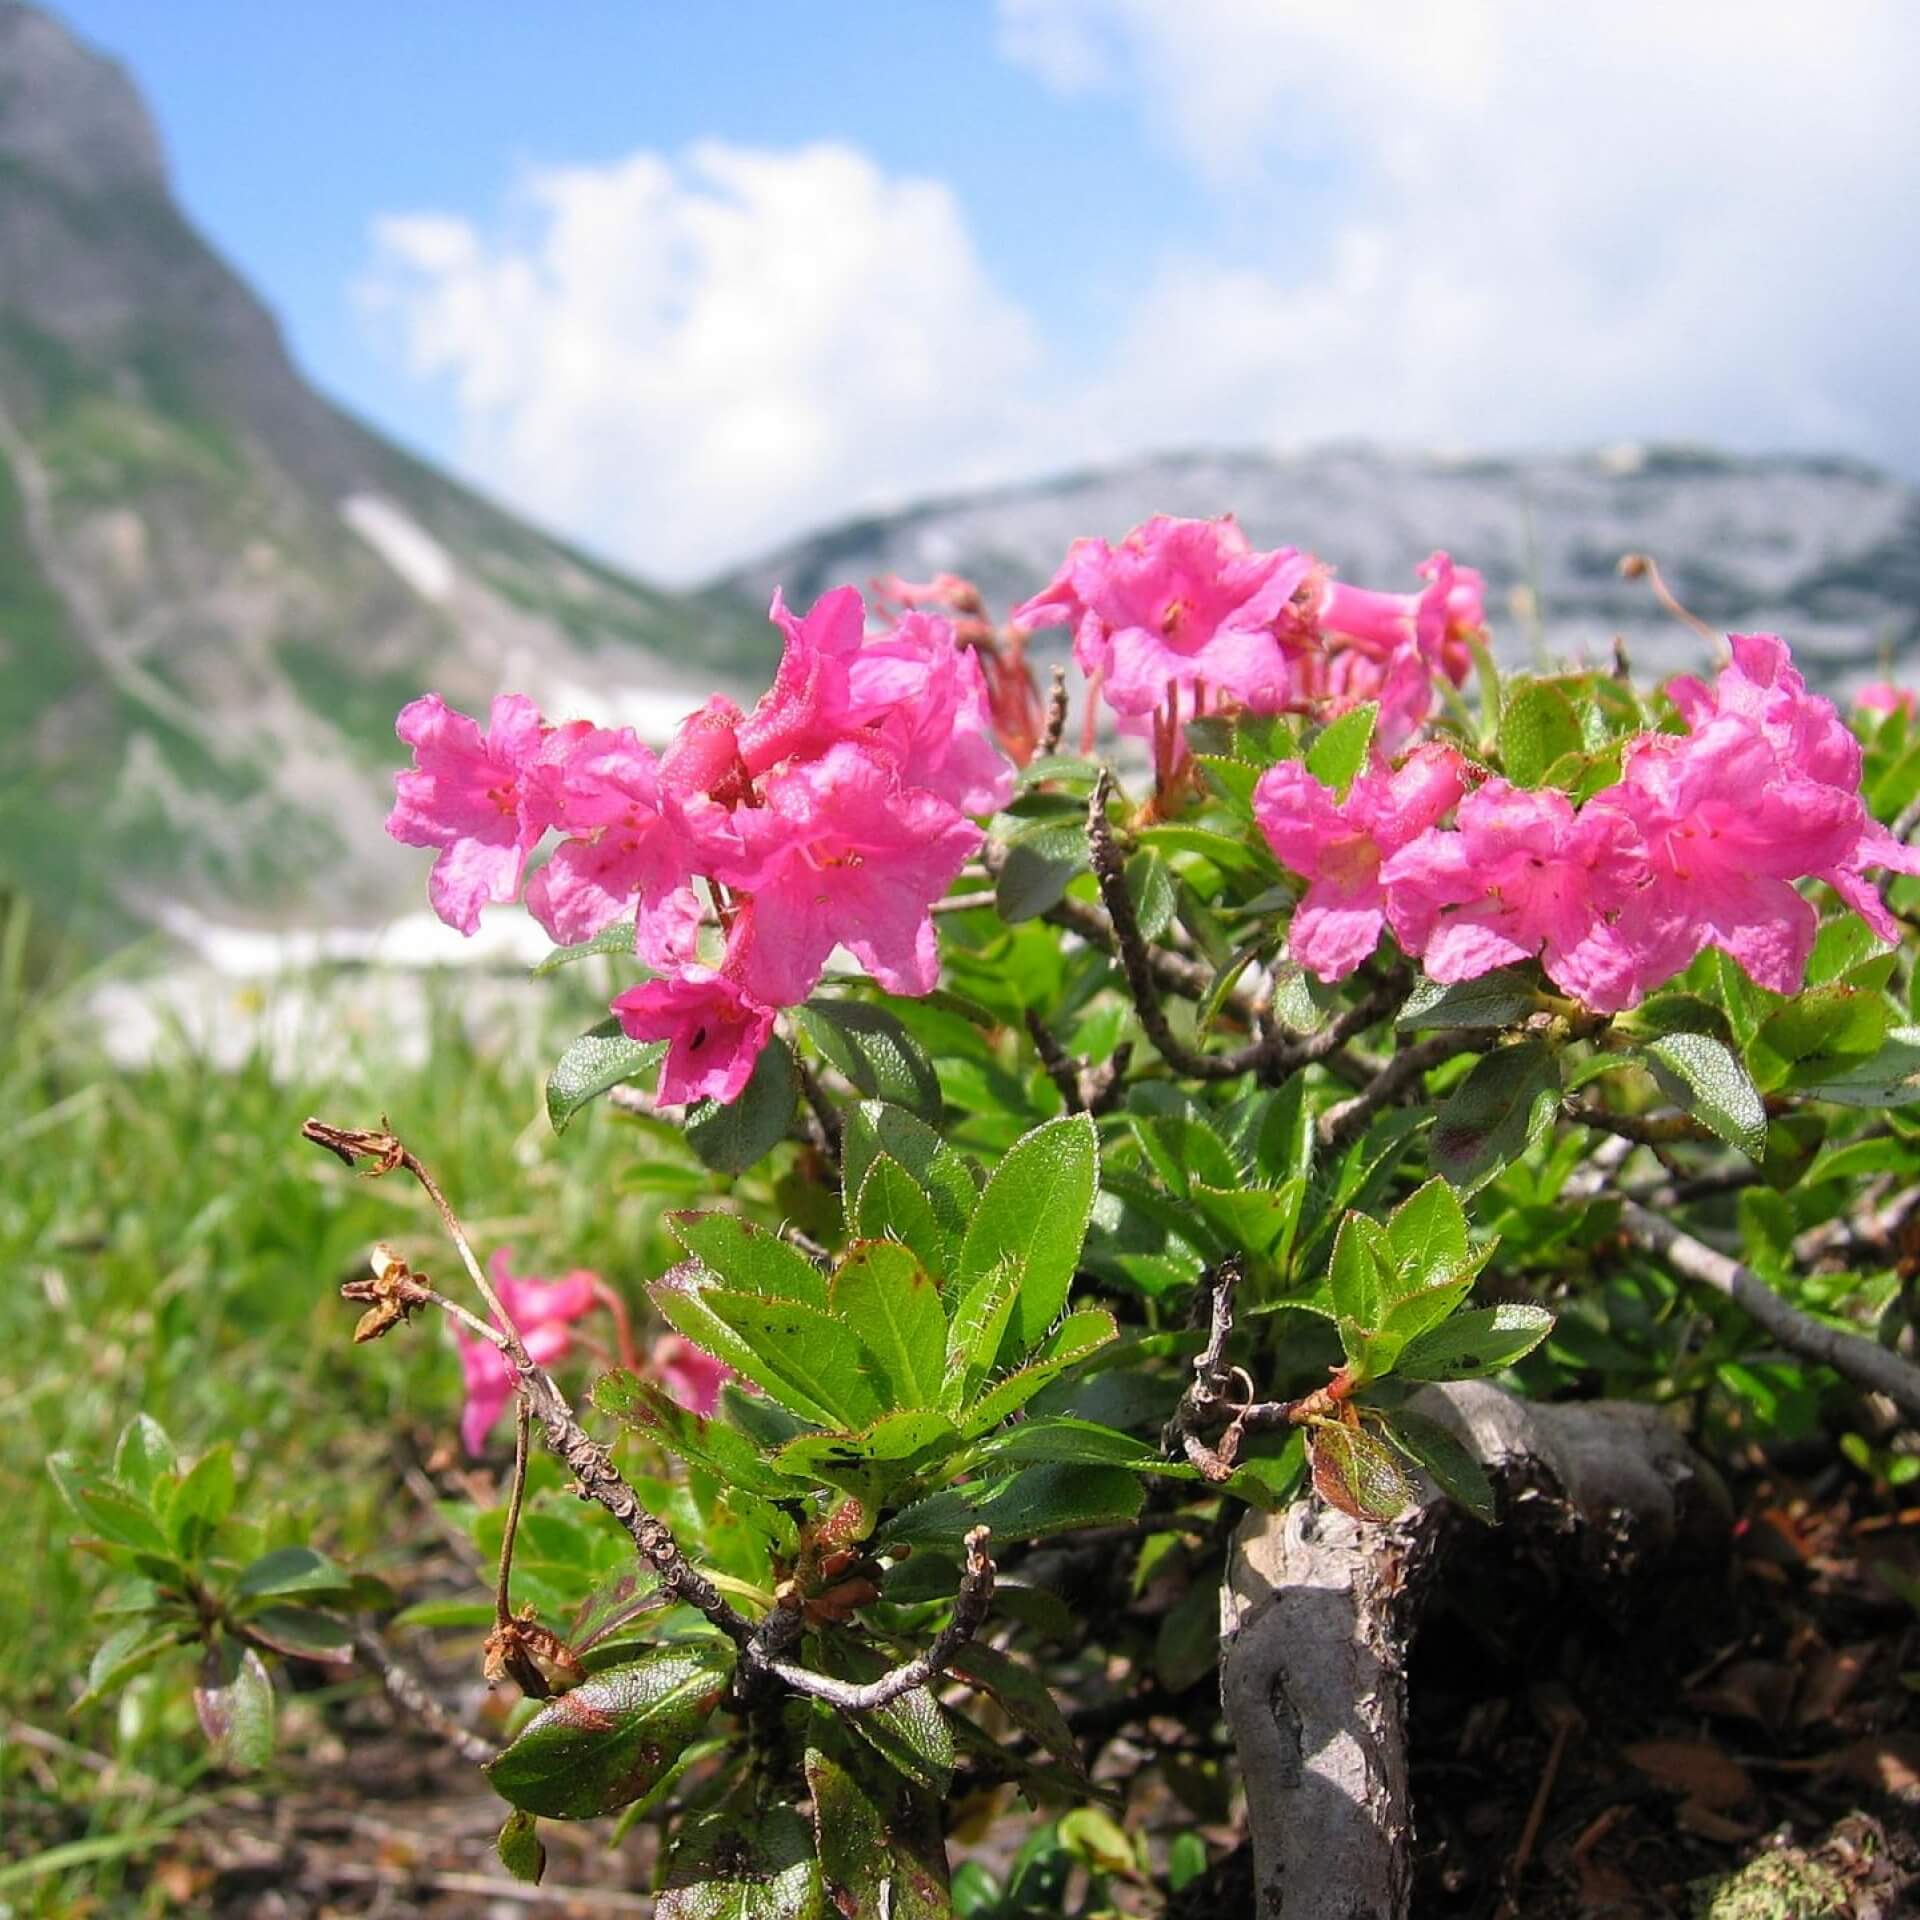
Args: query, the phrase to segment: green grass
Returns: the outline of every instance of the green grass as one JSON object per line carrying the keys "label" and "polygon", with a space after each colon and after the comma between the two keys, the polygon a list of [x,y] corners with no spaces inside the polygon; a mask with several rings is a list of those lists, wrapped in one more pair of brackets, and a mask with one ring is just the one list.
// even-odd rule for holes
{"label": "green grass", "polygon": [[[348,1343],[355,1310],[336,1297],[377,1239],[395,1242],[419,1268],[454,1280],[451,1257],[412,1187],[357,1177],[297,1138],[308,1113],[369,1124],[383,1112],[437,1171],[483,1249],[510,1243],[524,1272],[596,1266],[638,1304],[642,1282],[669,1262],[657,1228],[661,1200],[622,1181],[639,1160],[632,1132],[599,1113],[556,1140],[540,1107],[544,1067],[596,1013],[594,983],[565,976],[535,992],[523,1032],[492,1050],[477,1049],[462,1030],[459,981],[450,981],[431,1018],[430,1069],[394,1065],[387,1036],[370,1031],[341,1070],[304,1081],[277,1081],[261,1057],[223,1073],[182,1045],[166,1062],[132,1074],[111,1069],[82,1013],[87,981],[56,991],[29,984],[30,929],[19,912],[0,926],[0,1346],[0,1561],[27,1577],[0,1579],[0,1866],[55,1845],[83,1847],[73,1866],[0,1887],[0,1913],[78,1914],[83,1891],[117,1912],[142,1912],[137,1867],[102,1840],[161,1822],[202,1770],[183,1677],[134,1685],[124,1703],[70,1715],[89,1653],[104,1633],[90,1617],[103,1573],[71,1540],[73,1527],[44,1470],[51,1450],[101,1454],[136,1409],[154,1413],[189,1455],[223,1439],[234,1444],[248,1503],[309,1514],[316,1544],[404,1582],[425,1518],[400,1481],[396,1435],[427,1449],[452,1438],[459,1398],[456,1362],[441,1330],[422,1323],[369,1349]],[[112,1777],[5,1737],[21,1721],[115,1763]],[[315,1013],[314,1039],[338,1046],[339,1022],[324,1006]]]}

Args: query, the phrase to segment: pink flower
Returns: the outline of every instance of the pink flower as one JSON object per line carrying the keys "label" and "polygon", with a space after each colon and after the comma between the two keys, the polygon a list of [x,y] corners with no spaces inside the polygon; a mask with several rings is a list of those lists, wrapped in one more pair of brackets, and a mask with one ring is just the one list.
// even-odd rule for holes
{"label": "pink flower", "polygon": [[1774,634],[1729,635],[1733,658],[1710,689],[1690,676],[1675,677],[1665,689],[1693,732],[1720,716],[1739,718],[1762,735],[1788,771],[1852,793],[1858,792],[1863,762],[1862,748],[1831,702],[1807,691],[1803,677],[1792,667],[1788,646]]}
{"label": "pink flower", "polygon": [[833,947],[845,944],[882,986],[912,996],[930,992],[938,979],[937,945],[929,910],[981,844],[982,834],[954,806],[925,789],[903,786],[896,771],[873,748],[842,741],[818,758],[787,766],[766,778],[763,807],[742,809],[736,817],[746,854],[738,882],[752,892],[754,935],[742,962],[741,977],[755,996],[770,1004],[793,1005],[807,997]]}
{"label": "pink flower", "polygon": [[677,1334],[668,1334],[655,1341],[649,1356],[649,1366],[675,1403],[703,1418],[710,1418],[717,1408],[721,1387],[735,1376],[727,1366]]}
{"label": "pink flower", "polygon": [[553,823],[569,835],[527,886],[527,908],[558,944],[581,943],[633,911],[637,921],[637,949],[653,965],[691,951],[702,908],[692,888],[694,850],[663,795],[658,761],[630,730],[594,730],[575,742],[563,760],[550,760],[533,771]]}
{"label": "pink flower", "polygon": [[1916,713],[1916,695],[1914,689],[1901,687],[1891,682],[1879,681],[1862,685],[1853,695],[1855,710],[1882,714],[1904,713],[1910,721]]}
{"label": "pink flower", "polygon": [[740,979],[742,960],[754,942],[754,907],[740,909],[724,965],[719,970],[691,961],[681,964],[675,973],[624,991],[611,1004],[623,1030],[634,1040],[668,1042],[656,1089],[656,1099],[665,1106],[706,1098],[726,1103],[740,1095],[773,1032],[777,1006],[753,994]]}
{"label": "pink flower", "polygon": [[[568,1325],[594,1306],[600,1283],[597,1275],[580,1268],[558,1281],[516,1278],[510,1271],[510,1250],[500,1248],[489,1263],[489,1274],[500,1302],[536,1363],[547,1368],[565,1356],[572,1344]],[[461,1423],[462,1441],[470,1455],[481,1455],[489,1433],[514,1393],[514,1372],[505,1358],[491,1342],[457,1332],[454,1337],[461,1361],[465,1394]]]}
{"label": "pink flower", "polygon": [[1359,773],[1343,803],[1299,761],[1283,761],[1263,773],[1254,791],[1254,812],[1278,859],[1312,883],[1294,912],[1288,942],[1293,957],[1324,981],[1343,979],[1375,951],[1384,926],[1386,897],[1380,882],[1381,862],[1436,823],[1462,796],[1464,764],[1452,749],[1435,745],[1417,750],[1397,772],[1375,765]]}
{"label": "pink flower", "polygon": [[1087,675],[1100,677],[1104,698],[1122,719],[1150,715],[1184,693],[1188,713],[1200,688],[1211,689],[1256,712],[1280,711],[1290,697],[1286,658],[1276,631],[1289,619],[1293,597],[1315,572],[1311,557],[1290,549],[1257,554],[1233,520],[1176,520],[1161,516],[1133,530],[1116,549],[1102,540],[1076,540],[1055,580],[1010,616],[1021,627],[1073,624],[1075,659]]}
{"label": "pink flower", "polygon": [[448,708],[439,696],[430,694],[408,704],[396,719],[396,733],[414,749],[415,767],[396,775],[396,802],[386,824],[389,835],[407,845],[440,848],[429,879],[429,899],[440,918],[469,935],[476,932],[483,905],[509,902],[518,895],[527,855],[548,824],[543,791],[527,777],[549,753],[562,750],[582,729],[547,728],[531,700],[512,694],[494,699],[484,736],[473,719]]}
{"label": "pink flower", "polygon": [[1371,700],[1381,704],[1375,739],[1383,752],[1396,753],[1426,720],[1433,706],[1433,676],[1442,672],[1458,686],[1471,667],[1470,642],[1485,632],[1482,577],[1472,569],[1456,568],[1447,553],[1438,550],[1416,570],[1429,584],[1417,594],[1397,594],[1357,588],[1329,578],[1322,590],[1318,616],[1326,650],[1325,687],[1335,714]]}
{"label": "pink flower", "polygon": [[937,616],[910,611],[884,636],[870,640],[848,661],[848,722],[871,733],[894,754],[904,784],[930,791],[970,815],[988,814],[1005,805],[1013,792],[1014,768],[997,746],[986,681],[977,654],[959,649],[952,625]]}
{"label": "pink flower", "polygon": [[1390,858],[1381,869],[1388,920],[1404,949],[1422,957],[1429,977],[1448,984],[1538,956],[1555,983],[1597,1011],[1616,1011],[1634,1003],[1643,989],[1637,956],[1611,923],[1644,883],[1647,860],[1629,821],[1617,812],[1590,806],[1577,814],[1566,795],[1552,790],[1526,791],[1494,778],[1460,803],[1457,832],[1430,829]]}
{"label": "pink flower", "polygon": [[749,773],[756,777],[784,759],[825,750],[846,727],[848,709],[847,671],[864,638],[864,607],[858,590],[845,586],[821,596],[803,619],[793,616],[776,590],[769,616],[783,631],[786,643],[773,685],[736,729],[741,757]]}
{"label": "pink flower", "polygon": [[1633,948],[1642,982],[1653,985],[1682,970],[1704,946],[1715,945],[1734,957],[1757,984],[1787,994],[1798,990],[1817,929],[1817,914],[1792,884],[1797,878],[1844,865],[1860,843],[1862,809],[1858,796],[1791,770],[1748,720],[1723,713],[1684,738],[1649,736],[1629,750],[1620,784],[1597,796],[1589,811],[1612,813],[1630,822],[1645,850],[1650,882],[1621,916],[1619,933]]}

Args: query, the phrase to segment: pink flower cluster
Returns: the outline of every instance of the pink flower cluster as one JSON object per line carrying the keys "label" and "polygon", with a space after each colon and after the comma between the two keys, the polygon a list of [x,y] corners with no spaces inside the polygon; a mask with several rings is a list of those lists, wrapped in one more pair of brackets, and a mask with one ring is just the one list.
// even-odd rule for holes
{"label": "pink flower cluster", "polygon": [[1678,973],[1710,945],[1731,954],[1759,985],[1784,993],[1798,990],[1817,929],[1817,913],[1795,883],[1825,881],[1888,942],[1898,933],[1866,870],[1920,873],[1920,857],[1871,818],[1859,793],[1862,750],[1829,701],[1809,693],[1777,637],[1733,636],[1731,661],[1712,687],[1687,677],[1668,686],[1688,731],[1640,736],[1626,747],[1620,779],[1576,807],[1566,794],[1474,778],[1459,754],[1441,744],[1419,748],[1395,771],[1378,757],[1341,800],[1295,761],[1271,767],[1255,788],[1255,813],[1278,858],[1310,882],[1293,918],[1293,956],[1324,980],[1343,978],[1370,954],[1385,928],[1443,984],[1537,957],[1553,982],[1597,1012],[1622,1011]]}
{"label": "pink flower cluster", "polygon": [[1016,627],[1072,626],[1074,658],[1125,731],[1159,738],[1211,705],[1261,713],[1301,711],[1328,717],[1373,700],[1381,705],[1378,737],[1389,753],[1408,741],[1432,709],[1435,673],[1461,683],[1470,668],[1469,642],[1485,627],[1480,576],[1436,552],[1419,570],[1426,587],[1406,595],[1373,591],[1339,583],[1315,557],[1292,548],[1255,552],[1231,516],[1214,521],[1151,518],[1114,547],[1099,538],[1075,541],[1056,579],[1012,613]]}
{"label": "pink flower cluster", "polygon": [[[807,998],[835,946],[844,946],[889,991],[919,995],[935,986],[939,959],[929,910],[982,842],[970,816],[992,812],[1010,797],[1013,770],[994,742],[988,692],[978,659],[943,617],[912,609],[869,636],[860,594],[843,587],[797,619],[776,594],[771,616],[785,637],[775,682],[749,714],[721,695],[690,716],[659,756],[628,730],[545,723],[530,701],[513,695],[494,701],[487,731],[430,695],[403,709],[396,730],[415,750],[415,768],[400,774],[388,831],[404,843],[439,848],[428,891],[439,916],[471,934],[484,907],[525,893],[528,909],[558,943],[577,944],[632,914],[638,954],[659,976],[619,996],[613,1007],[632,1038],[668,1042],[657,1095],[665,1103],[737,1097],[771,1033],[777,1011]],[[529,856],[549,830],[561,836],[548,861],[526,880]]]}

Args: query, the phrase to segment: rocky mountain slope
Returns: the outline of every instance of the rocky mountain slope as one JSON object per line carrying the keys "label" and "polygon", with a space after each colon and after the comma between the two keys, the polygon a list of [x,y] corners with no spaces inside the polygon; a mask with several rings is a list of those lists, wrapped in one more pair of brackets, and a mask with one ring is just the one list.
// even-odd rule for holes
{"label": "rocky mountain slope", "polygon": [[268,311],[187,222],[171,197],[157,131],[125,75],[36,8],[0,0],[0,886],[22,890],[94,939],[111,938],[184,906],[228,920],[367,919],[418,899],[421,866],[380,834],[396,706],[427,686],[475,702],[510,684],[567,707],[653,723],[769,653],[763,611],[670,595],[626,579],[492,507],[350,419],[304,384]]}
{"label": "rocky mountain slope", "polygon": [[1203,516],[1233,511],[1256,544],[1306,546],[1360,585],[1411,586],[1413,566],[1439,545],[1487,574],[1489,609],[1504,656],[1523,663],[1538,651],[1605,656],[1616,633],[1648,670],[1698,662],[1700,640],[1660,610],[1644,582],[1622,580],[1616,563],[1627,551],[1651,552],[1680,600],[1721,630],[1779,630],[1828,682],[1866,677],[1894,659],[1920,671],[1920,491],[1853,462],[1799,457],[1737,458],[1678,448],[1625,449],[1585,456],[1454,460],[1334,446],[1283,459],[1254,453],[1173,455],[849,521],[733,571],[721,585],[753,599],[780,581],[795,600],[835,581],[952,570],[979,580],[992,604],[1004,609],[1048,580],[1074,535],[1117,537],[1152,513]]}

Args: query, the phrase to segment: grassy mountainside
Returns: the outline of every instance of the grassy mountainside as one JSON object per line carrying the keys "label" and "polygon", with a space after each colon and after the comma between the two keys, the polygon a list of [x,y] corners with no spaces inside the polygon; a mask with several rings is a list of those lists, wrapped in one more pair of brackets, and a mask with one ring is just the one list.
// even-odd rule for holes
{"label": "grassy mountainside", "polygon": [[153,127],[127,79],[35,8],[0,0],[0,886],[23,891],[94,940],[129,932],[174,900],[222,918],[356,919],[417,898],[418,862],[397,857],[379,835],[396,705],[429,685],[475,703],[510,685],[566,707],[705,688],[765,662],[769,630],[745,607],[672,595],[630,580],[492,506],[333,408],[299,378],[272,318],[173,205]]}

